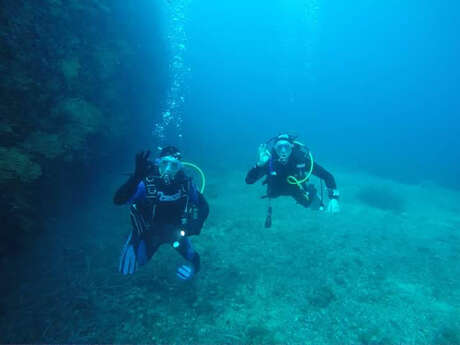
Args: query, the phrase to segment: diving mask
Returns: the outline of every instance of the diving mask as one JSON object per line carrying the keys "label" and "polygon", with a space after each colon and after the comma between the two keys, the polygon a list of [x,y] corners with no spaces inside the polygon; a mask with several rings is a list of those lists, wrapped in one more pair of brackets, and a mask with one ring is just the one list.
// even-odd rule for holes
{"label": "diving mask", "polygon": [[279,140],[274,146],[275,151],[279,157],[279,161],[283,163],[286,163],[290,156],[292,152],[293,146],[289,141],[285,140]]}
{"label": "diving mask", "polygon": [[182,163],[177,159],[172,156],[165,156],[161,158],[160,157],[158,164],[158,166],[161,177],[165,178],[170,179],[174,178],[178,172],[182,169]]}

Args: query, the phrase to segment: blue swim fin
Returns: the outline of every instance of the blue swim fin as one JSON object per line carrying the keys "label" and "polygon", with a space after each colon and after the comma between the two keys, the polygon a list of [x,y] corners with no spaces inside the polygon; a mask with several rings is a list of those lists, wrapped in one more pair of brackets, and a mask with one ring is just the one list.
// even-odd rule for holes
{"label": "blue swim fin", "polygon": [[121,253],[119,266],[119,270],[123,275],[132,274],[136,271],[137,267],[137,259],[134,246],[131,240],[132,238],[132,234],[130,234],[127,241],[122,249]]}

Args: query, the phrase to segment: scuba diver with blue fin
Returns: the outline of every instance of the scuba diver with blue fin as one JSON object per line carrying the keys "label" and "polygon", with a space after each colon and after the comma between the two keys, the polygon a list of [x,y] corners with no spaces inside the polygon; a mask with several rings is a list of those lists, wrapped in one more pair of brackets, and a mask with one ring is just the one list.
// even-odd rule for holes
{"label": "scuba diver with blue fin", "polygon": [[[267,194],[266,196],[269,200],[268,212],[265,224],[267,228],[271,226],[272,209],[270,199],[286,195],[292,196],[300,205],[314,209],[324,209],[322,193],[322,181],[324,181],[328,190],[329,203],[326,210],[331,213],[336,213],[340,211],[340,207],[338,202],[339,194],[334,177],[325,169],[315,162],[311,153],[306,146],[296,140],[295,136],[287,134],[281,134],[271,139],[266,143],[259,146],[258,155],[258,163],[247,173],[246,180],[246,184],[253,184],[266,175],[266,178],[263,183],[267,185]],[[318,196],[317,191],[313,184],[307,182],[312,175],[317,176],[321,182],[321,198]]]}
{"label": "scuba diver with blue fin", "polygon": [[[141,151],[136,156],[134,174],[117,191],[114,197],[114,204],[119,205],[130,205],[130,216],[133,228],[122,250],[119,266],[119,271],[125,275],[134,273],[138,267],[146,264],[162,244],[171,244],[188,263],[180,266],[176,273],[180,279],[187,280],[193,277],[200,269],[200,256],[192,247],[189,236],[199,235],[209,212],[209,206],[202,193],[204,189],[204,176],[201,170],[193,164],[181,161],[181,153],[176,147],[168,146],[162,149],[158,158],[153,162],[149,160],[150,151]],[[198,170],[202,177],[201,191],[197,189],[191,178],[185,174],[184,166],[190,166]]]}

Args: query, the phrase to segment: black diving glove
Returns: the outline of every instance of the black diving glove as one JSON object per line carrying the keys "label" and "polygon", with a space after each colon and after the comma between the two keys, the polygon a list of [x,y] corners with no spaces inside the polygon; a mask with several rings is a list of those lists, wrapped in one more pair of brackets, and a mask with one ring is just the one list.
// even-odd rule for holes
{"label": "black diving glove", "polygon": [[145,151],[140,151],[140,152],[136,154],[135,165],[135,171],[134,176],[137,181],[139,181],[146,177],[148,173],[150,165],[148,158],[150,154],[149,150]]}

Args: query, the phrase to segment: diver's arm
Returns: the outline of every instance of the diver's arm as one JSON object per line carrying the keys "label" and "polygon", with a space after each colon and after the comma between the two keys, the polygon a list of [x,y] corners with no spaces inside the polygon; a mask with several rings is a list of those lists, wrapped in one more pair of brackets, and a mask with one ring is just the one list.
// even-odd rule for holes
{"label": "diver's arm", "polygon": [[[117,191],[114,197],[114,203],[117,205],[122,205],[133,200],[136,197],[138,189],[141,187],[141,183],[143,179],[147,174],[150,164],[148,158],[150,154],[150,151],[141,151],[136,154],[135,161],[135,170],[134,175],[129,178],[127,182],[120,187]],[[142,186],[146,189],[142,182]]]}
{"label": "diver's arm", "polygon": [[265,175],[266,175],[266,167],[264,166],[259,166],[257,165],[248,171],[250,172],[248,172],[245,180],[247,184],[253,184],[256,182]]}
{"label": "diver's arm", "polygon": [[329,172],[324,168],[315,162],[314,165],[312,173],[314,175],[325,181],[326,187],[328,188],[329,194],[329,198],[338,198],[338,193],[336,196],[337,187],[336,182],[332,174]]}
{"label": "diver's arm", "polygon": [[245,180],[247,184],[252,184],[256,182],[261,178],[267,173],[267,165],[272,155],[267,146],[267,144],[261,144],[258,149],[258,162],[248,173]]}
{"label": "diver's arm", "polygon": [[145,191],[145,187],[143,182],[134,176],[131,176],[116,192],[113,200],[115,205],[122,205],[138,200]]}
{"label": "diver's arm", "polygon": [[197,200],[192,207],[194,208],[190,214],[188,218],[186,223],[185,228],[187,235],[199,235],[203,226],[204,222],[207,218],[209,214],[209,206],[206,200],[202,194],[198,192]]}

